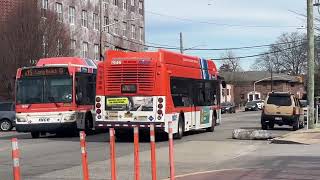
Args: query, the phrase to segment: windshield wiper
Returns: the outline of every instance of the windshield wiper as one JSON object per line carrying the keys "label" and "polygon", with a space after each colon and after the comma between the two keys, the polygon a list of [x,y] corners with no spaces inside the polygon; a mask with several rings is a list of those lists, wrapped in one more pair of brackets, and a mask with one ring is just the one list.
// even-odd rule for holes
{"label": "windshield wiper", "polygon": [[59,108],[60,107],[58,103],[54,101],[54,98],[52,97],[48,97],[48,100],[53,103],[54,103],[57,108]]}

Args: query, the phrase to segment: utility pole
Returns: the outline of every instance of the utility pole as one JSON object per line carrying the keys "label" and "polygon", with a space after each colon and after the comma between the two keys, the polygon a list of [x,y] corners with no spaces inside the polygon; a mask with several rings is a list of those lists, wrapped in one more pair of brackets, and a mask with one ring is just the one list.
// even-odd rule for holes
{"label": "utility pole", "polygon": [[102,22],[103,24],[102,19],[103,14],[102,11],[102,7],[103,3],[102,5],[102,0],[100,0],[100,7],[99,12],[100,10],[100,15],[99,22],[100,20],[100,25],[99,30],[100,28],[99,33],[99,54],[100,58],[99,59],[100,61],[103,60],[102,44],[102,35],[103,31]]}
{"label": "utility pole", "polygon": [[314,78],[314,30],[313,19],[314,21],[313,14],[313,0],[307,0],[307,26],[308,46],[308,55],[307,53],[308,61],[308,83],[307,90],[309,110],[308,119],[308,128],[313,130],[314,126]]}
{"label": "utility pole", "polygon": [[182,32],[180,32],[180,52],[182,55],[184,50],[183,47],[183,39]]}
{"label": "utility pole", "polygon": [[273,92],[273,68],[271,66],[271,92]]}

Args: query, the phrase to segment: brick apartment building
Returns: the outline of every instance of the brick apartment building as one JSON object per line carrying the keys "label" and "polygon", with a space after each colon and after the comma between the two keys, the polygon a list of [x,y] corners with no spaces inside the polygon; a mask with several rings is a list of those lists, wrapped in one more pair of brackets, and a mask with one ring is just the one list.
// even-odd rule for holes
{"label": "brick apartment building", "polygon": [[[233,90],[229,90],[234,93],[234,103],[238,105],[240,104],[244,104],[249,101],[260,99],[265,99],[268,93],[271,92],[271,76],[270,72],[256,71],[250,71],[246,72],[221,72],[221,76],[223,76],[228,84],[233,84]],[[273,91],[290,92],[300,98],[301,98],[305,92],[304,84],[303,79],[299,76],[294,76],[283,74],[273,74]],[[255,84],[255,90],[253,89]]]}
{"label": "brick apartment building", "polygon": [[[100,58],[100,41],[102,53],[103,55],[106,49],[111,49],[129,51],[144,51],[145,33],[144,8],[144,0],[37,0],[43,16],[45,16],[46,11],[50,10],[57,13],[59,21],[63,22],[70,31],[71,42],[70,46],[73,56],[77,56],[87,58],[99,60]],[[18,3],[24,0],[0,0],[0,5],[1,9],[0,14],[0,23],[5,23],[7,18],[17,5]]]}

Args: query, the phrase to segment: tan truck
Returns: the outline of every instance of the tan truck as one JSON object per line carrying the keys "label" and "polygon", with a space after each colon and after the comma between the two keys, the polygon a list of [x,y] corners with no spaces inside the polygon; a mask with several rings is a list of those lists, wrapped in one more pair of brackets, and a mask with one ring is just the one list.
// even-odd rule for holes
{"label": "tan truck", "polygon": [[264,108],[263,109],[261,117],[261,125],[262,129],[274,128],[275,123],[276,124],[280,126],[285,125],[287,125],[292,126],[293,130],[297,130],[304,127],[304,122],[303,109],[298,99],[293,95],[287,92],[271,92],[273,93],[269,93],[266,99]]}

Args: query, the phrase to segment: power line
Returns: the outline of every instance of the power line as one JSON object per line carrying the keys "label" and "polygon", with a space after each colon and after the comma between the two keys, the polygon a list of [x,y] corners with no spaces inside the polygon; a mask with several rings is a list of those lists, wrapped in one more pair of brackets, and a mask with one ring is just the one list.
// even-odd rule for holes
{"label": "power line", "polygon": [[262,45],[246,46],[241,47],[225,48],[196,48],[188,49],[188,50],[205,51],[210,51],[210,50],[214,51],[231,50],[249,49],[260,48],[273,46],[277,45],[281,45],[294,43],[303,41],[305,40],[296,40],[298,41],[293,41],[280,43],[266,44]]}
{"label": "power line", "polygon": [[296,48],[297,47],[303,46],[303,44],[302,44],[288,48],[283,49],[275,51],[268,52],[264,53],[257,54],[244,56],[240,56],[231,58],[207,58],[210,59],[217,61],[220,61],[230,59],[242,59],[246,58],[259,57],[265,55],[273,54],[284,51]]}
{"label": "power line", "polygon": [[[290,44],[298,42],[302,42],[306,40],[304,39],[300,40],[292,41],[288,42],[276,43],[259,45],[247,46],[238,47],[224,48],[194,48],[186,49],[189,51],[221,51],[232,50],[251,49],[268,47],[273,46],[279,45]],[[155,43],[148,42],[148,44],[144,44],[127,39],[120,36],[115,35],[111,33],[107,33],[113,36],[129,42],[142,46],[152,48],[161,49],[178,50],[181,48],[174,46],[170,45],[166,45]],[[150,44],[154,44],[155,45],[150,45]]]}
{"label": "power line", "polygon": [[211,21],[198,21],[191,19],[174,16],[164,14],[156,12],[148,11],[146,11],[147,13],[159,16],[169,17],[170,18],[174,18],[174,19],[186,22],[198,23],[202,24],[206,24],[219,26],[236,27],[256,28],[298,28],[302,26],[283,26],[277,25],[279,26],[273,25],[249,25],[233,24],[219,23]]}

